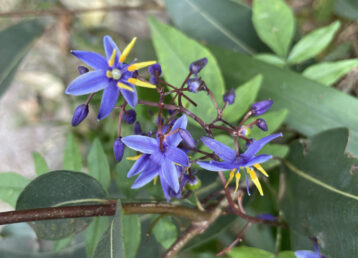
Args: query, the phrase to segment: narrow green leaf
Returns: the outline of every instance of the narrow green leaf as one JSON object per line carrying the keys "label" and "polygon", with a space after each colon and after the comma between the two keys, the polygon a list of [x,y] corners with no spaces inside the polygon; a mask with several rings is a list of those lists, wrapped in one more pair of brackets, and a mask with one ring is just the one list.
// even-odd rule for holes
{"label": "narrow green leaf", "polygon": [[[189,70],[189,66],[192,62],[204,57],[207,57],[208,63],[200,73],[200,75],[221,105],[222,101],[222,96],[225,90],[224,83],[220,70],[214,57],[206,48],[195,41],[189,38],[179,31],[174,28],[159,22],[152,18],[148,20],[150,28],[153,42],[158,57],[167,81],[173,85],[180,86],[188,74]],[[191,93],[185,93],[198,104],[198,108],[191,105],[188,108],[206,122],[209,122],[216,117],[216,109],[212,102],[205,92]],[[186,101],[184,101],[185,106],[190,104]]]}
{"label": "narrow green leaf", "polygon": [[76,141],[72,133],[70,133],[67,138],[65,148],[64,158],[64,162],[63,166],[65,170],[81,171],[82,169],[82,160],[80,151]]}
{"label": "narrow green leaf", "polygon": [[49,168],[45,160],[41,154],[37,152],[33,152],[33,156],[35,167],[35,171],[38,176],[42,175],[43,174],[48,172],[49,170]]}
{"label": "narrow green leaf", "polygon": [[176,226],[173,223],[171,217],[167,216],[159,218],[159,219],[156,223],[153,229],[153,233],[157,241],[166,249],[167,249],[174,243],[177,238],[178,234]]}
{"label": "narrow green leaf", "polygon": [[288,5],[282,0],[254,0],[253,5],[253,23],[258,34],[262,41],[264,41],[275,53],[284,58],[286,58],[290,45],[294,35],[295,27],[295,20],[292,11]]}
{"label": "narrow green leaf", "polygon": [[140,221],[138,215],[131,215],[127,216],[123,216],[123,230],[124,242],[126,258],[135,258],[140,244],[141,236],[141,226]]}
{"label": "narrow green leaf", "polygon": [[304,37],[297,43],[295,45],[291,51],[288,58],[288,62],[292,64],[300,63],[301,62],[314,57],[320,53],[330,44],[334,37],[334,36],[340,27],[340,23],[341,22],[337,21],[325,27],[317,29],[308,34]]}
{"label": "narrow green leaf", "polygon": [[224,113],[224,117],[230,122],[235,122],[240,118],[247,112],[249,108],[256,98],[257,95],[262,81],[262,75],[258,75],[253,78],[244,84],[236,88],[235,92],[236,96],[234,104],[230,105],[227,106]]}
{"label": "narrow green leaf", "polygon": [[243,246],[238,246],[240,247],[235,247],[231,249],[232,250],[226,254],[228,254],[230,258],[276,258],[274,257],[283,258],[294,258],[296,257],[293,251],[286,251],[280,252],[277,256],[274,254],[258,248]]}
{"label": "narrow green leaf", "polygon": [[30,181],[30,180],[14,172],[7,172],[3,173],[0,173],[0,199],[15,208],[18,197],[25,187]]}
{"label": "narrow green leaf", "polygon": [[257,59],[269,64],[275,65],[279,67],[285,67],[286,65],[285,60],[273,54],[258,54],[254,56]]}
{"label": "narrow green leaf", "polygon": [[93,221],[87,228],[85,231],[85,239],[87,256],[89,257],[93,257],[95,250],[95,249],[99,242],[102,236],[109,226],[109,222],[107,217],[95,217]]}
{"label": "narrow green leaf", "polygon": [[117,204],[116,213],[106,232],[103,234],[101,239],[96,248],[93,258],[122,258],[126,257],[125,254],[123,235],[123,224],[122,209],[120,200],[117,200]]}
{"label": "narrow green leaf", "polygon": [[89,174],[95,178],[101,183],[104,188],[104,189],[108,189],[110,184],[110,169],[107,157],[104,151],[101,143],[99,139],[95,138],[87,158]]}
{"label": "narrow green leaf", "polygon": [[326,62],[313,65],[309,67],[304,70],[303,75],[308,78],[312,79],[323,84],[327,86],[329,86],[336,82],[339,78],[346,74],[351,70],[358,65],[358,59],[349,59],[351,60],[346,60],[334,62]]}
{"label": "narrow green leaf", "polygon": [[53,251],[56,251],[57,252],[67,247],[72,241],[74,237],[74,235],[72,235],[66,238],[55,241],[54,242],[53,247]]}

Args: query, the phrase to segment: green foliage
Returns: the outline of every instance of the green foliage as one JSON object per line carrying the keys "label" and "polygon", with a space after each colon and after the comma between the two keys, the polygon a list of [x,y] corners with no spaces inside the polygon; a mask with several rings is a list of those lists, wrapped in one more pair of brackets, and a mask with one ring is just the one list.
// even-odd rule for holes
{"label": "green foliage", "polygon": [[292,144],[290,153],[285,164],[287,168],[287,182],[285,198],[281,205],[288,223],[293,233],[291,237],[293,249],[312,249],[312,242],[305,240],[313,236],[317,237],[322,253],[334,257],[354,257],[358,244],[355,230],[358,226],[357,216],[358,210],[358,193],[357,189],[358,179],[356,172],[358,161],[347,152],[348,130],[340,128],[323,132],[312,137],[303,143],[296,141]]}
{"label": "green foliage", "polygon": [[72,133],[70,133],[67,138],[65,147],[63,168],[66,170],[81,171],[82,169],[82,160],[81,153],[80,153],[78,145]]}
{"label": "green foliage", "polygon": [[14,207],[16,206],[16,202],[18,197],[24,188],[30,181],[30,180],[16,173],[12,172],[6,172],[4,173],[0,173],[0,199],[5,202]]}
{"label": "green foliage", "polygon": [[264,41],[275,53],[284,58],[286,58],[288,51],[294,35],[295,27],[295,20],[292,11],[283,0],[255,0],[253,3],[253,23],[258,34],[262,41]]}
{"label": "green foliage", "polygon": [[107,217],[98,217],[94,218],[90,225],[86,228],[85,233],[85,239],[87,256],[89,257],[93,257],[96,247],[98,244],[102,236],[105,232],[109,226],[109,222]]}
{"label": "green foliage", "polygon": [[285,67],[286,65],[286,64],[285,60],[273,54],[267,54],[263,53],[265,54],[258,54],[254,56],[257,59],[270,64],[275,65],[279,67]]}
{"label": "green foliage", "polygon": [[37,175],[38,176],[39,176],[46,173],[50,170],[45,160],[41,154],[37,152],[33,152],[33,158],[35,166],[35,171]]}
{"label": "green foliage", "polygon": [[357,20],[358,18],[358,2],[355,0],[336,0],[335,3],[335,12],[339,15],[345,18],[353,20]]}
{"label": "green foliage", "polygon": [[119,188],[120,193],[124,194],[125,197],[131,199],[135,198],[139,190],[135,189],[131,189],[131,187],[135,180],[135,177],[128,178],[127,175],[128,172],[134,163],[136,161],[126,160],[127,157],[135,156],[137,154],[136,153],[128,148],[125,148],[125,151],[121,162],[116,165],[115,171],[116,171],[115,175],[115,179],[117,184]]}
{"label": "green foliage", "polygon": [[123,217],[123,234],[126,258],[135,258],[140,244],[141,236],[141,226],[140,222],[139,217],[138,215],[129,215]]}
{"label": "green foliage", "polygon": [[281,252],[277,255],[274,254],[261,249],[251,247],[243,246],[239,246],[241,247],[236,247],[234,248],[228,253],[230,258],[296,258],[295,254],[291,251],[287,251]]}
{"label": "green foliage", "polygon": [[171,217],[167,216],[162,216],[160,217],[156,217],[156,219],[152,222],[155,223],[155,224],[152,230],[153,233],[157,241],[166,249],[167,249],[174,243],[178,236],[177,228],[176,228],[175,224],[173,224]]}

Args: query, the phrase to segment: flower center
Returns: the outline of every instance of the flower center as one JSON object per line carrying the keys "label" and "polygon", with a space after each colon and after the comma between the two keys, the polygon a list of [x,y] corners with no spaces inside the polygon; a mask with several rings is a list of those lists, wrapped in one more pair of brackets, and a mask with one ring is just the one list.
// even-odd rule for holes
{"label": "flower center", "polygon": [[120,70],[118,69],[113,69],[112,72],[112,78],[115,80],[119,80],[121,78],[122,74]]}

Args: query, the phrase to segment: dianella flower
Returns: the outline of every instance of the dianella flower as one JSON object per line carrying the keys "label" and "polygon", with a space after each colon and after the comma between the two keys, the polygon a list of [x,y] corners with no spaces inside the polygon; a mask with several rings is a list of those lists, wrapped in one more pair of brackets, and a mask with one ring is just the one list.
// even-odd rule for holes
{"label": "dianella flower", "polygon": [[260,164],[272,158],[272,156],[267,154],[262,154],[256,155],[267,143],[278,137],[283,135],[280,133],[276,133],[262,138],[250,144],[246,151],[238,156],[236,152],[232,149],[224,144],[213,139],[208,137],[201,137],[202,142],[224,161],[198,161],[197,164],[203,168],[212,171],[220,171],[231,170],[230,174],[229,179],[226,186],[231,182],[235,176],[236,182],[236,187],[235,191],[237,191],[239,185],[239,181],[241,176],[240,171],[241,167],[244,171],[246,180],[247,191],[250,196],[248,185],[247,173],[249,175],[252,181],[255,185],[259,191],[260,195],[264,195],[263,194],[262,188],[254,168],[260,172],[264,175],[268,177],[267,173]]}
{"label": "dianella flower", "polygon": [[[159,176],[165,197],[169,201],[171,197],[176,196],[172,193],[181,193],[179,178],[182,172],[189,164],[189,159],[186,153],[177,147],[182,140],[178,129],[185,129],[187,125],[187,119],[186,115],[183,115],[172,125],[171,130],[164,135],[164,139],[161,144],[158,135],[157,135],[156,139],[150,137],[139,135],[134,135],[123,137],[121,140],[126,146],[142,153],[136,157],[137,160],[127,174],[128,177],[139,175],[138,177],[132,186],[132,188],[140,188]],[[167,128],[163,128],[163,132],[165,132]]]}
{"label": "dianella flower", "polygon": [[136,78],[137,70],[141,69],[156,63],[156,61],[151,61],[135,63],[125,63],[127,57],[136,42],[136,38],[133,39],[123,51],[122,54],[110,36],[104,36],[104,46],[106,57],[94,52],[75,50],[71,51],[71,53],[95,70],[83,74],[70,83],[65,92],[71,95],[85,95],[103,90],[102,100],[98,115],[98,119],[102,119],[111,113],[117,102],[120,93],[133,109],[137,103],[137,94],[135,85],[150,88],[155,88],[155,85],[140,80]]}

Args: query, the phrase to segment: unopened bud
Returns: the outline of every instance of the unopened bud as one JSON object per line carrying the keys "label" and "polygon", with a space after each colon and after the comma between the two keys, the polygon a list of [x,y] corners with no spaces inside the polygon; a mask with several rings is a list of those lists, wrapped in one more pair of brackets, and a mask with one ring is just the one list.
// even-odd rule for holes
{"label": "unopened bud", "polygon": [[256,120],[256,126],[262,130],[265,131],[269,130],[268,129],[268,127],[264,119],[260,118]]}
{"label": "unopened bud", "polygon": [[80,124],[87,116],[89,112],[89,110],[88,105],[82,104],[78,106],[77,107],[74,112],[72,120],[72,126],[76,126]]}
{"label": "unopened bud", "polygon": [[162,72],[161,65],[158,63],[156,63],[148,67],[148,71],[152,76],[156,76],[156,74],[157,72],[158,76],[160,76]]}
{"label": "unopened bud", "polygon": [[198,60],[190,64],[189,70],[194,74],[196,75],[196,74],[201,71],[200,70],[204,68],[208,61],[207,58],[203,58]]}
{"label": "unopened bud", "polygon": [[230,105],[232,105],[234,103],[235,99],[236,96],[235,91],[234,89],[231,89],[223,95],[223,99],[225,103],[226,102]]}
{"label": "unopened bud", "polygon": [[181,128],[179,129],[179,133],[184,142],[186,143],[188,147],[193,148],[197,147],[196,146],[195,142],[192,136],[188,130]]}
{"label": "unopened bud", "polygon": [[188,79],[187,83],[189,91],[195,93],[196,93],[201,90],[205,89],[206,86],[204,81],[200,78],[190,78],[192,79]]}
{"label": "unopened bud", "polygon": [[137,135],[141,135],[143,133],[141,127],[140,123],[137,121],[134,126],[134,134]]}
{"label": "unopened bud", "polygon": [[133,124],[136,120],[136,113],[135,111],[131,109],[132,110],[129,110],[125,112],[124,111],[123,118],[128,124]]}
{"label": "unopened bud", "polygon": [[81,75],[86,73],[90,71],[89,70],[87,67],[83,66],[78,66],[78,71]]}
{"label": "unopened bud", "polygon": [[157,82],[156,76],[151,76],[149,80],[150,83],[154,85],[158,85],[158,80]]}
{"label": "unopened bud", "polygon": [[120,138],[116,138],[116,140],[114,142],[113,146],[113,150],[115,158],[116,161],[119,162],[122,160],[124,152],[125,146],[123,142],[122,142]]}
{"label": "unopened bud", "polygon": [[273,103],[273,101],[271,100],[265,100],[257,102],[252,105],[250,110],[251,110],[253,115],[256,116],[257,116],[261,115],[265,113],[269,110]]}
{"label": "unopened bud", "polygon": [[186,183],[186,188],[189,190],[196,190],[200,188],[201,186],[201,181],[198,177],[194,176],[192,179],[188,180],[187,185]]}
{"label": "unopened bud", "polygon": [[246,140],[245,147],[247,148],[253,143],[255,142],[255,139],[251,138],[247,141]]}
{"label": "unopened bud", "polygon": [[271,214],[260,214],[256,216],[258,217],[257,218],[263,219],[269,221],[276,221],[277,218],[273,215]]}

